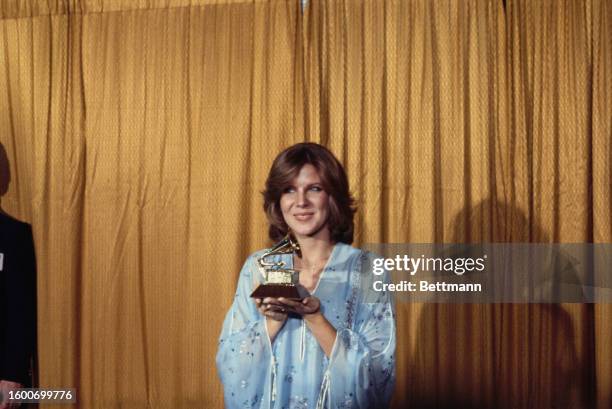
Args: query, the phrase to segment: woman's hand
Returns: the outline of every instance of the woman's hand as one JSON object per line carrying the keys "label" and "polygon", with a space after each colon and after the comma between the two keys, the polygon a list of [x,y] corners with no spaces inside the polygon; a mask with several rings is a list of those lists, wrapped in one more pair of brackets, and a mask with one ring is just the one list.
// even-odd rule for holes
{"label": "woman's hand", "polygon": [[326,356],[330,357],[336,337],[336,330],[324,316],[320,310],[321,304],[319,299],[313,296],[309,296],[300,302],[284,298],[279,298],[278,301],[290,311],[301,315],[304,321],[308,326],[311,332],[323,350]]}
{"label": "woman's hand", "polygon": [[263,299],[257,298],[255,302],[260,313],[266,317],[266,328],[271,342],[273,342],[276,336],[287,320],[287,309],[276,299],[271,297],[267,297]]}
{"label": "woman's hand", "polygon": [[263,299],[259,298],[255,299],[255,302],[260,313],[265,316],[275,321],[284,322],[287,318],[287,309],[277,298],[267,297]]}
{"label": "woman's hand", "polygon": [[314,314],[320,311],[320,301],[317,297],[309,296],[302,300],[301,302],[288,299],[282,297],[278,299],[279,304],[291,312],[304,316],[305,315]]}

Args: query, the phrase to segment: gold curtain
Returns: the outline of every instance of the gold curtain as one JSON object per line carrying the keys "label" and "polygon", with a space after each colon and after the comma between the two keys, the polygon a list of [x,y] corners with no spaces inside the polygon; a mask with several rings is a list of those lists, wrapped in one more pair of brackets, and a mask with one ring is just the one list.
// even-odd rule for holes
{"label": "gold curtain", "polygon": [[[76,387],[82,407],[222,407],[222,389],[215,375],[214,358],[222,319],[233,297],[238,271],[247,254],[268,244],[260,193],[273,156],[286,146],[305,139],[323,142],[344,162],[359,202],[356,245],[367,242],[495,241],[612,242],[611,139],[612,6],[606,0],[578,1],[310,1],[303,14],[297,1],[266,1],[10,0],[0,5],[0,140],[8,155],[12,181],[1,203],[3,210],[33,224],[38,261],[40,385],[48,387]],[[399,304],[396,407],[552,407],[608,407],[612,402],[612,309],[607,305],[439,305]]]}
{"label": "gold curtain", "polygon": [[[612,228],[610,207],[611,111],[610,3],[596,2],[405,1],[371,2],[313,1],[305,25],[305,82],[308,135],[317,135],[342,156],[357,187],[362,206],[359,222],[361,241],[418,242],[514,241],[519,242],[610,242]],[[398,306],[398,382],[394,401],[396,407],[596,407],[609,407],[611,400],[610,349],[606,340],[611,334],[609,306],[575,305],[417,305]]]}

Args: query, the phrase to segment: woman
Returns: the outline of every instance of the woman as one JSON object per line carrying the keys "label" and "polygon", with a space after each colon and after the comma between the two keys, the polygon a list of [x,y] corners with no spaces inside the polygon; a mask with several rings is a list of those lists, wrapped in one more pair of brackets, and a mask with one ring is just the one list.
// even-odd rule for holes
{"label": "woman", "polygon": [[261,252],[251,255],[245,263],[240,274],[236,296],[223,324],[217,357],[217,367],[224,387],[226,408],[383,408],[388,406],[394,383],[395,324],[392,306],[387,293],[378,293],[366,303],[364,298],[372,275],[362,271],[367,264],[367,254],[350,246],[353,239],[353,201],[344,169],[330,151],[316,143],[300,143],[286,149],[274,161],[267,180],[264,195],[264,206],[270,225],[270,238],[276,242],[290,232],[300,245],[301,257],[291,254],[276,257],[300,272],[298,282],[312,294],[301,302],[280,298],[251,299],[248,295],[263,280],[256,261]]}

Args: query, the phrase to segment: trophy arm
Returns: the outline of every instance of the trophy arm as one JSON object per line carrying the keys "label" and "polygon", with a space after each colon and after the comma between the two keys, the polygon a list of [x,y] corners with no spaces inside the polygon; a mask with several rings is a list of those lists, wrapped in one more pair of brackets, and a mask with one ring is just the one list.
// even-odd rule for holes
{"label": "trophy arm", "polygon": [[265,255],[257,259],[258,264],[262,267],[265,268],[277,267],[278,268],[284,267],[286,263],[284,261],[274,262],[267,262],[264,258],[270,255]]}

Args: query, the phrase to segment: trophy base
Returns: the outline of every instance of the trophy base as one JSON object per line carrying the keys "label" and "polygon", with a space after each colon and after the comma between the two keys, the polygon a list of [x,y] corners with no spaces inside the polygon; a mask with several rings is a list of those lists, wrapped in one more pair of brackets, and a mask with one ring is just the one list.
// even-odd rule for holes
{"label": "trophy base", "polygon": [[249,297],[256,298],[264,298],[268,297],[277,298],[283,297],[288,299],[301,300],[309,296],[308,291],[303,286],[297,285],[269,284],[260,284]]}

